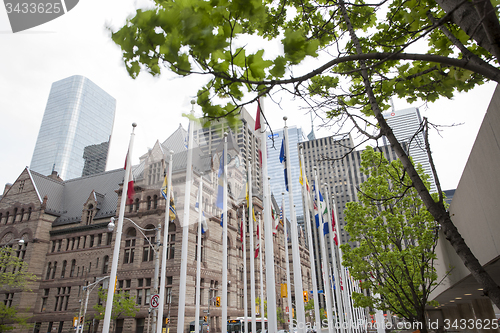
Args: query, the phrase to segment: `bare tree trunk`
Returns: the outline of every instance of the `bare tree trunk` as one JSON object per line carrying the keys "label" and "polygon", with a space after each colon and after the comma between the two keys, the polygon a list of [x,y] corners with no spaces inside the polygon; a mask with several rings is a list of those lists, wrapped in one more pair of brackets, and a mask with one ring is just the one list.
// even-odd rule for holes
{"label": "bare tree trunk", "polygon": [[[383,116],[371,86],[371,80],[364,60],[360,60],[360,71],[371,108],[378,122],[381,132],[387,139],[401,161],[414,186],[425,205],[436,221],[440,224],[446,239],[449,241],[464,264],[476,280],[483,288],[483,293],[489,297],[496,306],[500,308],[500,288],[491,277],[484,269],[465,242],[458,230],[452,221],[448,211],[445,208],[442,202],[435,202],[414,167],[412,163]],[[344,0],[340,0],[339,4],[351,38],[357,54],[363,54],[360,42],[351,24],[345,5]]]}

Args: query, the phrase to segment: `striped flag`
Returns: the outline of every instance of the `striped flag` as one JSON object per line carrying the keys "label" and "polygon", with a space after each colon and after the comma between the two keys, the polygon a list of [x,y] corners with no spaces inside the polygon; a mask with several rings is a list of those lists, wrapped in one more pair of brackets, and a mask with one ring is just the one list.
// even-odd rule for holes
{"label": "striped flag", "polygon": [[260,245],[258,240],[260,239],[259,226],[258,224],[257,227],[256,232],[257,238],[257,242],[255,248],[255,258],[257,258],[259,254]]}
{"label": "striped flag", "polygon": [[284,145],[285,145],[285,138],[283,138],[281,147],[279,159],[280,159],[280,163],[283,165],[284,169],[284,173],[285,185],[286,191],[288,191],[288,180],[286,162],[286,157]]}

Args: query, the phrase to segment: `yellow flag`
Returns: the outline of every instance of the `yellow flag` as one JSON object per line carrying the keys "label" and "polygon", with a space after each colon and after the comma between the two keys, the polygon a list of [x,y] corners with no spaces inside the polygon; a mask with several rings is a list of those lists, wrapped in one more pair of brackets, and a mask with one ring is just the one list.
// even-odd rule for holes
{"label": "yellow flag", "polygon": [[302,168],[302,164],[300,160],[299,159],[300,172],[299,181],[301,185],[304,185],[304,178],[305,180],[306,186],[306,190],[309,191],[309,185],[307,180],[307,176],[305,174],[303,178]]}

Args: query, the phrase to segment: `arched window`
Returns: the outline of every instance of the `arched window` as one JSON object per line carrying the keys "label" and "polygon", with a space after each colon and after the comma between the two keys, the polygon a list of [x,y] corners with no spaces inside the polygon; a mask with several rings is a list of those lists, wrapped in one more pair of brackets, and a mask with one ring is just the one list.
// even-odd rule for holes
{"label": "arched window", "polygon": [[150,210],[151,208],[151,204],[152,204],[151,200],[151,196],[148,196],[147,199],[147,210]]}
{"label": "arched window", "polygon": [[15,208],[14,210],[13,219],[13,223],[17,222],[16,221],[17,216],[18,212],[18,208]]}
{"label": "arched window", "polygon": [[[24,217],[24,211],[25,213],[24,209],[21,209],[21,212],[19,222],[22,222]],[[1,216],[0,218],[1,220]]]}
{"label": "arched window", "polygon": [[3,216],[3,215],[4,214],[0,213],[0,224]]}
{"label": "arched window", "polygon": [[107,274],[108,270],[109,262],[109,256],[106,255],[103,260],[103,263],[102,274]]}
{"label": "arched window", "polygon": [[139,210],[139,204],[140,202],[138,198],[136,199],[135,200],[135,212],[138,212]]}
{"label": "arched window", "polygon": [[48,280],[50,278],[50,274],[52,269],[52,264],[53,263],[49,262],[47,268],[46,275],[45,279]]}
{"label": "arched window", "polygon": [[54,264],[52,271],[51,278],[52,279],[56,278],[55,277],[57,266],[57,261],[55,261]]}
{"label": "arched window", "polygon": [[127,231],[126,236],[124,254],[124,259],[123,264],[133,263],[135,251],[136,235],[136,229],[134,228],[129,228]]}
{"label": "arched window", "polygon": [[64,260],[62,266],[61,274],[61,278],[64,278],[65,277],[65,273],[67,264],[67,262],[68,261]]}
{"label": "arched window", "polygon": [[70,276],[71,277],[75,276],[74,275],[75,270],[76,266],[76,261],[74,258],[71,263]]}
{"label": "arched window", "polygon": [[154,195],[153,200],[153,209],[157,209],[158,207],[158,196],[156,195]]}
{"label": "arched window", "polygon": [[27,220],[29,221],[31,218],[32,208],[30,207],[29,206]]}
{"label": "arched window", "polygon": [[9,212],[6,212],[5,223],[6,225],[8,223],[9,217]]}

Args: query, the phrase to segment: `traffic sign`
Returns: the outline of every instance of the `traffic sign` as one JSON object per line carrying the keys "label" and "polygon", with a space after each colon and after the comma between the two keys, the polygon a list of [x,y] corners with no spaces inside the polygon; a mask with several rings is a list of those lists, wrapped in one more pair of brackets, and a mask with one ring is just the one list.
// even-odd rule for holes
{"label": "traffic sign", "polygon": [[151,302],[150,300],[151,307],[156,308],[159,306],[159,295],[157,294],[151,296]]}
{"label": "traffic sign", "polygon": [[208,310],[203,310],[204,313],[208,313]]}

